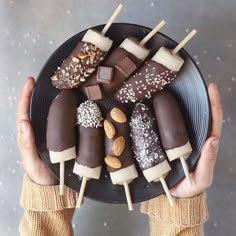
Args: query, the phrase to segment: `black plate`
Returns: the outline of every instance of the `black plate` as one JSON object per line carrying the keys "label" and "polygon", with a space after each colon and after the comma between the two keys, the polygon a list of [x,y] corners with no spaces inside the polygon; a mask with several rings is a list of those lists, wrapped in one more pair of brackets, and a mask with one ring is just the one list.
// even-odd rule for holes
{"label": "black plate", "polygon": [[[197,66],[187,52],[183,48],[180,52],[185,61],[184,65],[176,80],[167,87],[177,98],[183,110],[190,137],[190,141],[193,148],[193,152],[188,162],[191,170],[193,170],[199,158],[201,149],[208,135],[210,124],[210,108],[208,94],[204,80]],[[56,89],[51,85],[50,78],[55,70],[70,53],[83,36],[87,30],[79,33],[68,40],[57,49],[48,60],[44,66],[38,78],[34,91],[31,103],[31,120],[35,132],[38,151],[43,161],[55,176],[59,179],[59,164],[51,164],[48,151],[46,147],[46,128],[48,111],[52,101],[60,91]],[[87,184],[85,194],[86,197],[99,201],[109,203],[126,203],[125,193],[122,186],[116,186],[112,185],[108,174],[104,168],[103,169],[100,180],[90,180]],[[130,185],[130,189],[133,202],[138,203],[155,197],[163,193],[163,189],[160,183],[155,183],[149,184],[140,172],[139,178],[135,179]],[[119,45],[126,36],[133,36],[141,40],[150,30],[146,27],[137,25],[117,23],[112,25],[107,34],[107,36],[114,40],[113,48]],[[172,48],[177,44],[173,40],[162,34],[158,33],[150,40],[146,46],[152,50],[151,56],[157,51],[160,46],[165,46]],[[78,192],[80,188],[80,179],[72,172],[74,161],[68,161],[65,166],[65,184],[71,188]],[[170,188],[175,185],[185,176],[180,161],[175,161],[171,163],[172,170],[166,180]],[[104,112],[114,101],[112,99],[100,103]],[[104,25],[93,27],[93,29],[100,31]],[[78,91],[78,99],[83,100]]]}

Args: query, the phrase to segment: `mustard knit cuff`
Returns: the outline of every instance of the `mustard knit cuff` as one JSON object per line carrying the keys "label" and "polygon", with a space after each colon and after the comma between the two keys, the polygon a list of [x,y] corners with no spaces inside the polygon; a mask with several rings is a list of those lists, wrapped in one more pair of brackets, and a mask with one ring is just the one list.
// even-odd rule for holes
{"label": "mustard knit cuff", "polygon": [[47,186],[39,185],[34,182],[26,175],[24,178],[23,183],[23,189],[22,191],[20,203],[23,208],[27,210],[36,211],[55,211],[62,210],[68,208],[75,208],[76,204],[77,195],[74,191],[69,188],[65,186],[64,191],[64,195],[60,197],[59,190],[59,186],[57,185],[51,186]]}
{"label": "mustard knit cuff", "polygon": [[185,227],[188,226],[196,226],[200,225],[205,222],[208,218],[208,212],[206,202],[206,194],[204,193],[195,197],[186,199],[176,199],[174,207],[171,207],[166,196],[162,195],[156,198],[142,203],[141,206],[141,212],[144,213],[158,217],[159,219],[172,224]]}

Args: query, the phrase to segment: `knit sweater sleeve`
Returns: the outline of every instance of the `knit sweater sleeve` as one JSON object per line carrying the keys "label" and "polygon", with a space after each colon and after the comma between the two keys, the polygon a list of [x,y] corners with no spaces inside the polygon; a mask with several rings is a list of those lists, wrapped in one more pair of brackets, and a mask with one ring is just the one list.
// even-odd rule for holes
{"label": "knit sweater sleeve", "polygon": [[58,236],[72,236],[73,234],[72,224],[71,221],[73,216],[76,203],[76,193],[69,188],[65,187],[63,196],[59,196],[59,186],[42,186],[37,184],[32,181],[29,177],[25,176],[23,183],[23,188],[20,201],[21,205],[24,209],[24,215],[19,226],[20,236],[39,236],[43,235]]}
{"label": "knit sweater sleeve", "polygon": [[162,195],[152,200],[147,201],[141,204],[141,212],[145,213],[149,215],[150,228],[151,236],[160,236],[158,235],[167,236],[172,236],[176,235],[181,236],[204,236],[203,224],[208,220],[208,214],[206,202],[206,194],[204,193],[195,197],[186,199],[176,199],[176,203],[174,207],[171,207],[168,202],[166,196]]}

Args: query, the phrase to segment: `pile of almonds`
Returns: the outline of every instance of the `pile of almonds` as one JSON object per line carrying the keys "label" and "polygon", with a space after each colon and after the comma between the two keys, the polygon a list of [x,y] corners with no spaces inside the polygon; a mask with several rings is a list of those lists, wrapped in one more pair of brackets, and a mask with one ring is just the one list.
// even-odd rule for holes
{"label": "pile of almonds", "polygon": [[[113,156],[109,156],[105,157],[105,163],[112,168],[117,169],[121,168],[122,166],[122,164],[119,158],[123,152],[125,148],[125,140],[123,136],[119,136],[115,138],[114,138],[116,135],[116,131],[114,126],[112,122],[106,119],[104,122],[104,127],[105,133],[108,139],[110,139],[113,141],[112,148],[112,152]],[[117,108],[113,108],[110,113],[111,118],[116,122],[119,123],[123,123],[127,122],[127,119],[125,114],[121,110]]]}

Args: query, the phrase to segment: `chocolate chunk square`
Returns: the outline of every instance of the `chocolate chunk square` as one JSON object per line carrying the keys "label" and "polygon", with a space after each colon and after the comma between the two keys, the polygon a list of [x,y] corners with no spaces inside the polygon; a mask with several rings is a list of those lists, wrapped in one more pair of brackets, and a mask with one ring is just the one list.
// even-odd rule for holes
{"label": "chocolate chunk square", "polygon": [[127,56],[128,57],[126,57],[122,60],[118,63],[120,64],[115,65],[115,68],[121,72],[125,77],[129,77],[137,68],[136,64]]}
{"label": "chocolate chunk square", "polygon": [[97,72],[97,81],[101,83],[106,83],[110,84],[112,79],[113,73],[113,69],[112,67],[100,66],[99,65]]}
{"label": "chocolate chunk square", "polygon": [[97,100],[102,99],[102,93],[99,85],[91,85],[93,86],[89,86],[85,87],[86,94],[88,99],[91,100]]}

